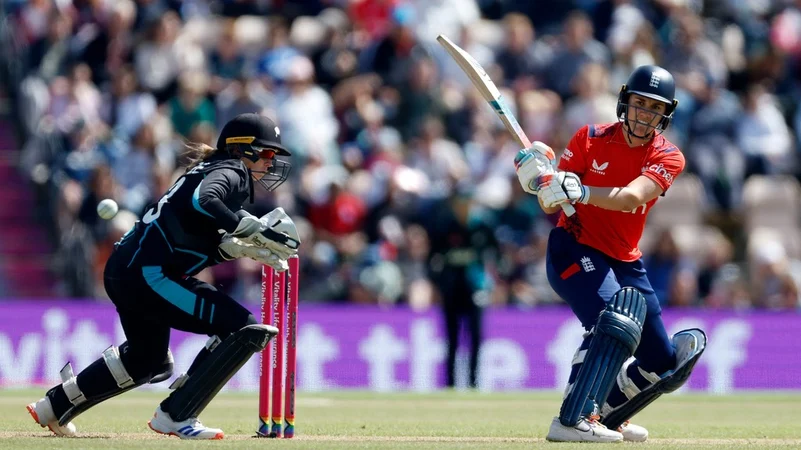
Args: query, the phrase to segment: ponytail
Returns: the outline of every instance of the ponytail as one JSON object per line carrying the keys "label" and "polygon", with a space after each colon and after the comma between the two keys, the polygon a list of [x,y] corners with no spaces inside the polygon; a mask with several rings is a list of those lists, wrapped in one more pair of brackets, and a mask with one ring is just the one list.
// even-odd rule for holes
{"label": "ponytail", "polygon": [[198,143],[188,142],[186,145],[186,150],[182,155],[188,162],[186,170],[188,171],[197,166],[198,164],[207,159],[215,153],[217,149],[203,143]]}

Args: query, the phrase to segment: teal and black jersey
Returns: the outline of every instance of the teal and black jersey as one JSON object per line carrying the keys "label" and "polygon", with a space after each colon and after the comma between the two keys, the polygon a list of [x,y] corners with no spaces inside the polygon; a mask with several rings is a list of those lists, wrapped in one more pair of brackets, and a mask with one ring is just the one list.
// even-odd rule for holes
{"label": "teal and black jersey", "polygon": [[130,232],[125,235],[117,245],[117,252],[130,256],[130,260],[125,262],[128,268],[137,268],[147,266],[161,266],[165,275],[182,276],[196,274],[204,268],[219,262],[217,249],[223,232],[232,232],[236,229],[244,203],[253,193],[253,183],[248,170],[242,161],[235,159],[225,159],[221,156],[202,162],[179,178],[171,188],[156,202],[148,206],[146,212]]}

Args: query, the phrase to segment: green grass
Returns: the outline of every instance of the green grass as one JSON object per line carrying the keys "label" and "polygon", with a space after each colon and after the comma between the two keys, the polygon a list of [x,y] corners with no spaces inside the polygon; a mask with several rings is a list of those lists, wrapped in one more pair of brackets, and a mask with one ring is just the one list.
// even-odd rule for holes
{"label": "green grass", "polygon": [[[224,441],[198,442],[156,435],[145,425],[163,395],[150,392],[133,392],[106,402],[85,413],[75,421],[81,438],[57,438],[35,425],[23,406],[43,394],[40,390],[6,390],[0,397],[0,416],[3,422],[0,434],[0,448],[17,449],[179,449],[200,448],[259,449],[268,448],[363,449],[408,449],[415,448],[460,449],[587,448],[587,444],[554,444],[543,441],[548,426],[560,403],[560,395],[556,393],[531,393],[487,394],[471,392],[443,392],[431,394],[376,394],[361,392],[343,392],[320,394],[300,394],[297,403],[297,437],[291,440],[252,439],[258,421],[256,394],[222,393],[200,417],[209,425],[224,429],[226,437]],[[638,416],[635,422],[648,428],[651,436],[646,444],[624,443],[623,447],[646,446],[650,449],[723,448],[801,448],[801,432],[796,424],[801,423],[801,395],[794,392],[717,397],[694,395],[665,396]]]}

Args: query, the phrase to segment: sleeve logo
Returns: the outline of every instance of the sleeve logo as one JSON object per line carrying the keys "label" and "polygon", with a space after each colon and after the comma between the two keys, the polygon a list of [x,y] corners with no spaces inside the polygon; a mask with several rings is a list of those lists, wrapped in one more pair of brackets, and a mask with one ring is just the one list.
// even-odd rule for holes
{"label": "sleeve logo", "polygon": [[643,168],[643,172],[647,172],[646,171],[654,173],[660,176],[664,179],[669,183],[672,183],[674,178],[672,174],[661,164],[654,164]]}

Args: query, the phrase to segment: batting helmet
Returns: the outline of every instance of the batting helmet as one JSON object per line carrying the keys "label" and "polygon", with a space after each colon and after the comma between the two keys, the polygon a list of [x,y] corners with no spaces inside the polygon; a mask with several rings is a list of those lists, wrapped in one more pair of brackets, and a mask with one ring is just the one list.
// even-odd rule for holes
{"label": "batting helmet", "polygon": [[637,68],[633,71],[628,80],[621,88],[617,104],[617,118],[624,120],[624,123],[628,123],[628,111],[630,94],[637,94],[666,104],[665,111],[656,127],[660,131],[666,130],[669,125],[679,101],[675,100],[675,82],[673,77],[668,71],[661,67],[653,65],[645,65]]}

